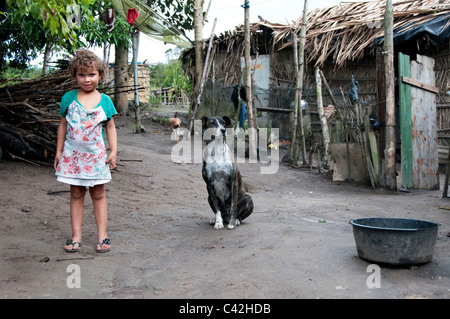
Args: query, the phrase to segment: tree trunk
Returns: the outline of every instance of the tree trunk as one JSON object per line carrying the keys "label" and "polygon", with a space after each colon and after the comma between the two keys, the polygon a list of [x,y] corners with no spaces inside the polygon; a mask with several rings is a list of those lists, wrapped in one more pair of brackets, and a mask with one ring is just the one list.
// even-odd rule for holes
{"label": "tree trunk", "polygon": [[385,33],[384,40],[385,62],[386,86],[386,135],[385,158],[386,188],[392,190],[397,190],[396,173],[396,163],[395,159],[396,153],[396,144],[395,127],[396,123],[395,118],[395,82],[393,36],[393,9],[392,0],[386,0],[385,17]]}
{"label": "tree trunk", "polygon": [[128,101],[127,92],[125,92],[128,85],[129,78],[128,69],[128,52],[127,48],[121,45],[117,46],[116,44],[115,51],[115,66],[114,73],[115,83],[114,104],[116,109],[118,113],[123,114],[127,111],[128,107]]}
{"label": "tree trunk", "polygon": [[188,114],[188,132],[187,139],[189,139],[192,132],[194,118],[195,116],[195,111],[198,106],[197,104],[197,100],[200,94],[200,91],[204,65],[203,56],[204,56],[203,43],[203,28],[204,24],[203,13],[203,0],[194,0],[194,27],[195,47],[194,45],[195,53],[195,80],[194,95],[192,99]]}
{"label": "tree trunk", "polygon": [[111,44],[105,43],[103,45],[103,61],[108,67],[109,63],[110,55]]}
{"label": "tree trunk", "polygon": [[197,95],[200,87],[204,63],[203,36],[203,28],[204,24],[203,15],[203,3],[202,5],[203,0],[195,0],[194,7],[194,20],[195,52],[196,80],[195,87],[195,91]]}
{"label": "tree trunk", "polygon": [[49,61],[52,54],[52,49],[53,45],[52,41],[50,37],[47,37],[47,40],[45,48],[43,64],[42,75],[44,75],[48,74],[49,68]]}
{"label": "tree trunk", "polygon": [[[194,101],[191,115],[189,115],[190,120],[189,123],[189,132],[191,132],[193,127],[193,121],[195,118],[198,106],[200,105],[202,95],[204,86],[204,84],[208,76],[212,60],[210,61],[209,62],[212,47],[213,45],[213,41],[215,28],[217,21],[217,17],[214,22],[214,24],[209,42],[208,51],[207,49],[206,59],[204,64],[204,68],[202,72],[201,80],[199,88],[197,93],[196,100]],[[190,135],[189,133],[188,138],[189,140]]]}

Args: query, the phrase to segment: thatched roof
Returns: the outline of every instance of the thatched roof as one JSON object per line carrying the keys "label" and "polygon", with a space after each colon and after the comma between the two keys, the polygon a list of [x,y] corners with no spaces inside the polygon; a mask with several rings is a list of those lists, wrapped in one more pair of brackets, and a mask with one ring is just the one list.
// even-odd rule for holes
{"label": "thatched roof", "polygon": [[[374,52],[376,46],[375,39],[384,36],[384,29],[383,25],[386,0],[352,3],[343,3],[329,8],[317,9],[309,12],[307,18],[307,26],[305,50],[307,54],[307,62],[312,62],[316,65],[322,65],[328,57],[333,56],[336,65],[343,65],[346,60],[357,60],[363,57],[364,53],[368,51]],[[394,30],[405,32],[439,17],[446,17],[446,23],[443,29],[450,28],[450,3],[446,0],[410,0],[406,1],[393,1],[394,19]],[[292,30],[299,32],[302,21],[301,15],[294,24],[280,31],[275,30],[274,37],[274,45],[282,43],[289,35]],[[279,49],[292,45],[292,41],[280,44]]]}

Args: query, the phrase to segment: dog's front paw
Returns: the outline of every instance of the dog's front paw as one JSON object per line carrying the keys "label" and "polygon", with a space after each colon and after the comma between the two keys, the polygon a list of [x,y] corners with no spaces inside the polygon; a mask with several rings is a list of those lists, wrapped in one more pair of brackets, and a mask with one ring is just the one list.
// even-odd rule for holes
{"label": "dog's front paw", "polygon": [[214,225],[214,229],[219,230],[219,229],[223,229],[224,227],[223,222],[216,222]]}
{"label": "dog's front paw", "polygon": [[235,220],[231,221],[230,221],[227,226],[228,229],[233,229],[238,225],[239,225],[237,221]]}
{"label": "dog's front paw", "polygon": [[240,221],[241,220],[237,219],[233,221],[230,221],[230,222],[227,227],[229,229],[234,229],[235,227],[240,225]]}

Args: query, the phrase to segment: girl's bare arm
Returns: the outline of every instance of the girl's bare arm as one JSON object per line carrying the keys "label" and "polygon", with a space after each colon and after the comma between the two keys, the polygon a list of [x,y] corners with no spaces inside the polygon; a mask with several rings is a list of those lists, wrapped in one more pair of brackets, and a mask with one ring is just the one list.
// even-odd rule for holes
{"label": "girl's bare arm", "polygon": [[57,144],[54,165],[55,171],[56,169],[62,153],[66,136],[67,126],[67,120],[63,117],[61,117],[57,136]]}
{"label": "girl's bare arm", "polygon": [[106,130],[110,152],[110,153],[106,162],[107,163],[109,164],[111,170],[116,168],[117,154],[117,133],[114,120],[112,117],[111,120],[108,121],[106,125]]}

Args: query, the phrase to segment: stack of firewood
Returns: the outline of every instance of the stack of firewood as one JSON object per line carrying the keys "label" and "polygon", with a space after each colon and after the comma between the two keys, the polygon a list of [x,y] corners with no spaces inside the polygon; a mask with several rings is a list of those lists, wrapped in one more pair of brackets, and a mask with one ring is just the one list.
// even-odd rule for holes
{"label": "stack of firewood", "polygon": [[35,163],[52,163],[55,156],[57,132],[60,118],[59,113],[61,97],[67,92],[76,88],[76,83],[67,71],[60,70],[48,75],[33,79],[13,79],[1,84],[0,91],[0,156],[24,160]]}

